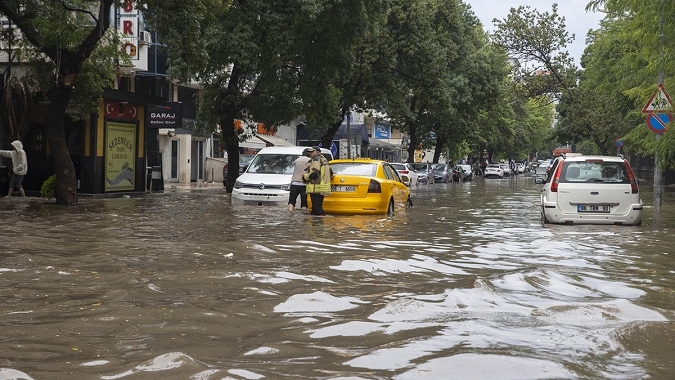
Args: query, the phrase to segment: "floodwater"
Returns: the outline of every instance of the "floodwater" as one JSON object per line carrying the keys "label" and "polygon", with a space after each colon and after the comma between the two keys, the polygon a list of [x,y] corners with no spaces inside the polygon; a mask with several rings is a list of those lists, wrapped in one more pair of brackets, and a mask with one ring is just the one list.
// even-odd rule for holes
{"label": "floodwater", "polygon": [[80,206],[63,208],[36,198],[0,198],[0,379],[189,379],[193,380],[240,379],[670,379],[675,371],[675,196],[666,192],[660,213],[654,213],[651,189],[641,186],[646,207],[642,227],[539,225],[539,188],[532,176],[522,175],[512,179],[478,179],[471,183],[423,185],[413,191],[415,208],[392,216],[316,217],[278,207],[233,205],[221,187],[186,190],[168,188],[164,193],[104,199],[80,198]]}

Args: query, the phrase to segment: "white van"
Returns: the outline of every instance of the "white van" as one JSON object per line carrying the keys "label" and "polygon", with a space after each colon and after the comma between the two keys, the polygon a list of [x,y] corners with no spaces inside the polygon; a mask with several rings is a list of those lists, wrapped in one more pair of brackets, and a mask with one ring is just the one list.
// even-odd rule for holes
{"label": "white van", "polygon": [[[289,147],[283,146],[265,147],[257,153],[244,172],[237,179],[232,190],[232,199],[242,201],[246,204],[255,204],[288,203],[291,180],[294,169],[294,161],[301,156],[305,146],[295,146]],[[322,153],[329,161],[333,158],[330,150],[322,148]]]}

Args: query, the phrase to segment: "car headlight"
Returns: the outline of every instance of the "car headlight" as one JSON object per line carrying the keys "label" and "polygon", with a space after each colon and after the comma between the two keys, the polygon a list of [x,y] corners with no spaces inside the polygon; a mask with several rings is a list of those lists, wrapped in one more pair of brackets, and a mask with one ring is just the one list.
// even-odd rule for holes
{"label": "car headlight", "polygon": [[235,181],[234,188],[237,188],[238,189],[243,187],[243,184],[240,182],[239,181]]}
{"label": "car headlight", "polygon": [[283,190],[290,190],[290,184],[285,184],[287,185],[281,185],[280,189]]}

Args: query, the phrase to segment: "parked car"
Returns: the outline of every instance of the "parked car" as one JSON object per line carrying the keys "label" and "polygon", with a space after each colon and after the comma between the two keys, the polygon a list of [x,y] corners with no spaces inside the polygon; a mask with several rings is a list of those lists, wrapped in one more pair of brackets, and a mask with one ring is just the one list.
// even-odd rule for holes
{"label": "parked car", "polygon": [[639,191],[638,182],[628,161],[621,157],[605,156],[580,156],[568,157],[562,156],[556,158],[546,178],[540,177],[535,178],[536,183],[544,184],[541,197],[541,224],[551,223],[570,224],[601,224],[640,225],[643,207]]}
{"label": "parked car", "polygon": [[[400,176],[390,164],[384,161],[364,158],[356,159],[341,159],[330,161],[330,167],[334,173],[331,183],[331,195],[324,198],[323,205],[324,211],[328,214],[384,214],[393,215],[396,210],[405,210],[412,207],[412,201],[409,188],[403,183],[410,180],[406,175]],[[311,199],[309,206],[311,210]]]}
{"label": "parked car", "polygon": [[411,187],[419,185],[418,179],[418,175],[413,168],[410,163],[389,163],[400,175],[405,175],[410,178],[410,182],[409,186]]}
{"label": "parked car", "polygon": [[469,181],[473,180],[474,174],[471,165],[465,164],[457,164],[454,169],[454,176],[453,180],[459,182],[465,181]]}
{"label": "parked car", "polygon": [[501,163],[499,164],[503,171],[504,177],[508,177],[514,174],[511,169],[509,164],[507,163]]}
{"label": "parked car", "polygon": [[[255,156],[256,155],[244,154],[240,154],[239,157],[239,174],[244,173],[247,167]],[[227,160],[223,166],[222,171],[223,185],[226,186],[226,182],[228,171],[228,163]]]}
{"label": "parked car", "polygon": [[486,178],[493,178],[491,177],[500,178],[504,178],[504,169],[498,164],[488,164],[485,169],[484,176]]}
{"label": "parked car", "polygon": [[453,175],[453,168],[450,164],[444,163],[437,164],[433,164],[432,168],[434,177],[434,182],[440,182],[447,183],[452,181]]}
{"label": "parked car", "polygon": [[[232,190],[232,200],[240,201],[246,204],[287,204],[288,200],[295,159],[301,156],[305,146],[274,146],[261,149],[250,162],[244,172],[237,179]],[[333,158],[329,149],[321,148],[322,153],[329,161]]]}
{"label": "parked car", "polygon": [[519,175],[520,174],[524,174],[526,170],[526,166],[522,163],[517,163],[516,165],[516,169]]}
{"label": "parked car", "polygon": [[410,163],[411,166],[418,175],[418,182],[428,184],[434,184],[435,182],[433,173],[432,164],[428,163]]}

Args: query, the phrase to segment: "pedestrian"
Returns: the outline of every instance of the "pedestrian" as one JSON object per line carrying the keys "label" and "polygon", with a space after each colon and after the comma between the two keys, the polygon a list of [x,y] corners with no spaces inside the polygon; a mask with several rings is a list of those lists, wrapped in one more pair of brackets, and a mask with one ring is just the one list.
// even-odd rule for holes
{"label": "pedestrian", "polygon": [[310,151],[310,159],[306,172],[302,175],[306,182],[306,192],[309,196],[312,203],[311,215],[324,216],[323,201],[325,196],[329,196],[331,191],[330,183],[331,177],[330,170],[328,162],[321,152],[319,147],[315,146],[307,149]]}
{"label": "pedestrian", "polygon": [[294,170],[291,181],[289,199],[288,207],[289,211],[293,211],[296,207],[297,196],[300,196],[301,204],[301,209],[307,209],[308,205],[307,206],[306,184],[303,179],[303,175],[307,168],[310,158],[310,148],[313,152],[314,149],[310,147],[303,150],[302,155],[294,161]]}
{"label": "pedestrian", "polygon": [[0,150],[0,156],[8,157],[12,159],[13,173],[9,185],[8,196],[12,196],[14,188],[18,189],[22,197],[25,197],[25,193],[22,184],[23,179],[27,172],[27,158],[21,141],[15,139],[11,144],[15,150]]}

